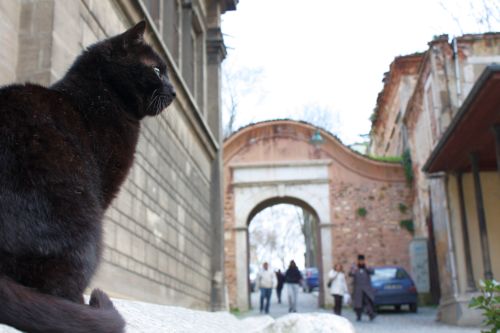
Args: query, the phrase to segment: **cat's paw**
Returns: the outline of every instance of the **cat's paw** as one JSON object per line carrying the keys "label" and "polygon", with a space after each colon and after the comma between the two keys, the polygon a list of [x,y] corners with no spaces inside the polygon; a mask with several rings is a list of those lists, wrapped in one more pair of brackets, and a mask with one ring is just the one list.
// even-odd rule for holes
{"label": "cat's paw", "polygon": [[89,305],[92,307],[103,309],[109,309],[114,308],[112,302],[105,292],[99,289],[94,289],[91,294]]}

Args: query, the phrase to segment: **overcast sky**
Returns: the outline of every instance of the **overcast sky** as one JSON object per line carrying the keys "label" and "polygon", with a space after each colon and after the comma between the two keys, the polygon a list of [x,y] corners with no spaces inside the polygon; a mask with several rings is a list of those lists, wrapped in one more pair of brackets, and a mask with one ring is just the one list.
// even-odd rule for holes
{"label": "overcast sky", "polygon": [[[425,51],[433,36],[446,33],[452,36],[489,30],[486,24],[477,24],[473,14],[480,11],[483,0],[427,0],[411,1],[407,0],[349,1],[325,0],[240,0],[236,11],[224,14],[222,27],[228,52],[224,65],[224,74],[229,80],[223,91],[224,104],[228,106],[228,95],[232,94],[237,104],[236,128],[253,122],[279,118],[296,118],[306,109],[320,108],[329,110],[336,125],[328,129],[337,133],[344,143],[350,144],[359,140],[358,134],[367,134],[371,128],[369,118],[375,106],[377,96],[382,88],[382,78],[395,56]],[[496,6],[498,15],[499,0],[484,0],[492,8]],[[492,22],[492,30],[500,31],[498,20]],[[476,7],[470,8],[472,1]]]}

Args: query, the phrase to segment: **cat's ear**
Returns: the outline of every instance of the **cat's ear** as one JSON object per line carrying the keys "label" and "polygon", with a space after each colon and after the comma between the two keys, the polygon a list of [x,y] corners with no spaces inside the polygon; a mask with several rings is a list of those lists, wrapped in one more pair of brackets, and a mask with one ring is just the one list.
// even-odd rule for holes
{"label": "cat's ear", "polygon": [[125,32],[123,34],[124,46],[139,44],[144,42],[144,34],[146,27],[146,22],[143,20]]}

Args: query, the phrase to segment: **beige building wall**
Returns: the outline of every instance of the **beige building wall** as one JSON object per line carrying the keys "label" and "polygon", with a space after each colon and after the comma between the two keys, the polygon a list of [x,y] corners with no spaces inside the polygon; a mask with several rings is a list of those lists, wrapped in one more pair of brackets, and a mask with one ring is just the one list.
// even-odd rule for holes
{"label": "beige building wall", "polygon": [[[226,307],[224,292],[222,244],[222,213],[220,132],[220,64],[224,57],[225,50],[220,29],[220,16],[224,12],[235,8],[236,1],[224,0],[201,0],[181,3],[177,0],[153,1],[125,0],[104,1],[88,0],[14,0],[0,2],[0,83],[31,82],[47,85],[54,83],[63,76],[78,54],[90,44],[122,32],[143,18],[149,23],[145,38],[167,61],[171,80],[177,92],[177,98],[171,106],[158,117],[147,119],[143,122],[134,164],[118,196],[106,213],[103,260],[91,286],[103,288],[113,296],[204,309],[218,309]],[[163,18],[172,15],[178,17],[177,25],[163,26]],[[194,28],[198,39],[196,48],[187,47],[185,43],[190,41]],[[177,8],[178,12],[172,13],[170,8]],[[195,68],[194,72],[186,71],[190,67]],[[175,38],[177,45],[170,43]]]}
{"label": "beige building wall", "polygon": [[[444,256],[443,262],[448,262],[445,267],[454,273],[449,277],[451,284],[441,284],[448,287],[442,288],[441,315],[443,320],[464,325],[481,322],[481,312],[467,309],[467,305],[472,295],[476,295],[480,285],[480,280],[484,278],[483,253],[482,253],[473,181],[471,173],[464,173],[463,178],[463,186],[465,207],[467,226],[465,231],[462,226],[457,179],[455,175],[448,175],[447,179],[450,219],[450,237],[445,240],[444,244],[452,249],[453,256]],[[489,247],[493,276],[496,280],[500,275],[500,262],[496,259],[500,253],[500,245],[498,241],[500,234],[500,228],[498,224],[498,217],[500,213],[499,201],[500,203],[500,180],[496,172],[481,172],[481,178],[488,235]],[[469,288],[467,278],[467,271],[465,259],[466,251],[463,239],[464,232],[468,233],[473,274],[474,289]],[[461,315],[457,315],[457,311],[463,311]]]}
{"label": "beige building wall", "polygon": [[[485,217],[487,224],[488,237],[493,275],[496,279],[500,278],[500,260],[497,259],[500,254],[500,222],[500,179],[497,172],[480,172],[485,212]],[[476,202],[474,194],[475,192],[472,174],[464,174],[464,191],[466,207],[468,228],[471,245],[471,250],[475,281],[479,287],[479,280],[484,278],[483,255],[481,250],[478,219],[477,213]]]}
{"label": "beige building wall", "polygon": [[20,15],[21,7],[21,0],[13,0],[11,1],[0,1],[0,45],[3,47],[0,47],[0,85],[11,83],[16,79],[16,72],[17,62],[19,25],[21,17]]}

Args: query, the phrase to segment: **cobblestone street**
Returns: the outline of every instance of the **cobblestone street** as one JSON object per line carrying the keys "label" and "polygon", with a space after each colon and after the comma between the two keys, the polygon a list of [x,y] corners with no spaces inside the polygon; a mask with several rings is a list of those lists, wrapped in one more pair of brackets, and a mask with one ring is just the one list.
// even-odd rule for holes
{"label": "cobblestone street", "polygon": [[[429,307],[420,308],[417,314],[409,313],[408,313],[404,306],[401,312],[397,312],[390,310],[382,310],[373,322],[370,322],[366,316],[363,317],[361,322],[356,322],[354,312],[349,308],[343,308],[343,315],[352,322],[357,333],[453,333],[480,333],[480,328],[468,328],[445,325],[435,321],[436,313],[436,309]],[[299,296],[298,313],[321,312],[328,312],[330,311],[318,308],[318,293],[306,293],[300,292]],[[277,318],[288,313],[288,307],[286,297],[286,288],[283,291],[283,301],[281,305],[277,303],[276,293],[274,291],[271,299],[270,316]],[[257,292],[252,294],[252,303],[253,309],[248,313],[241,316],[243,317],[260,315],[259,310],[259,293]]]}

